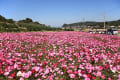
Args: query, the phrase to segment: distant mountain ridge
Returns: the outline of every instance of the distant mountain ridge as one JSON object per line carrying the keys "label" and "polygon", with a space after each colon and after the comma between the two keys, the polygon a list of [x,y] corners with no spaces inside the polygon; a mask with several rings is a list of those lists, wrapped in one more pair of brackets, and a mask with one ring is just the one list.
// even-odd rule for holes
{"label": "distant mountain ridge", "polygon": [[[85,22],[80,22],[68,24],[63,24],[62,28],[63,27],[74,27],[78,26],[78,27],[91,26],[100,26],[98,27],[103,28],[104,24],[104,22],[99,22],[91,21],[87,21]],[[106,26],[119,26],[120,24],[120,20],[117,20],[113,21],[106,21]]]}

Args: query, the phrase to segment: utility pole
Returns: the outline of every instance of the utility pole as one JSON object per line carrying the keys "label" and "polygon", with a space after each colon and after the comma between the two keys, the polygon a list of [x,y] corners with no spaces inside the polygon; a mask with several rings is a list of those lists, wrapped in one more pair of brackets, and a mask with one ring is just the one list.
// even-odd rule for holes
{"label": "utility pole", "polygon": [[83,22],[85,22],[85,18],[83,16]]}
{"label": "utility pole", "polygon": [[105,16],[105,12],[104,14],[104,30],[106,30],[106,25],[105,21],[106,17]]}
{"label": "utility pole", "polygon": [[85,20],[84,16],[82,20],[83,24],[82,24],[84,28],[85,26]]}

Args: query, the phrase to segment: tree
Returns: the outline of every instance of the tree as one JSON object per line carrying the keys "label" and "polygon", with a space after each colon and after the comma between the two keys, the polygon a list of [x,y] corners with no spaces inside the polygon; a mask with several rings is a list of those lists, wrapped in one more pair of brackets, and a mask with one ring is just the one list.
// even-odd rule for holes
{"label": "tree", "polygon": [[40,24],[40,23],[36,21],[37,22],[33,22],[36,24]]}
{"label": "tree", "polygon": [[10,23],[14,23],[13,19],[8,19],[7,22]]}
{"label": "tree", "polygon": [[26,18],[25,22],[28,23],[34,22],[31,20],[33,19],[28,18]]}
{"label": "tree", "polygon": [[32,23],[33,22],[32,19],[28,18],[24,19],[26,20],[20,20],[17,22],[24,23]]}
{"label": "tree", "polygon": [[7,20],[2,16],[0,14],[0,20],[1,22],[5,22]]}
{"label": "tree", "polygon": [[63,24],[62,28],[63,26],[66,30],[67,24]]}

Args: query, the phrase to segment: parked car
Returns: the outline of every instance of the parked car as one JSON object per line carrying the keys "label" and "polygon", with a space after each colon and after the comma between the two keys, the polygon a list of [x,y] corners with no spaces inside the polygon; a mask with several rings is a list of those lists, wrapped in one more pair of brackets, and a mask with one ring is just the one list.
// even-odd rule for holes
{"label": "parked car", "polygon": [[107,34],[112,35],[118,34],[118,31],[114,29],[108,29],[107,32]]}
{"label": "parked car", "polygon": [[107,34],[107,31],[102,31],[101,34]]}
{"label": "parked car", "polygon": [[89,33],[93,33],[93,31],[88,31]]}

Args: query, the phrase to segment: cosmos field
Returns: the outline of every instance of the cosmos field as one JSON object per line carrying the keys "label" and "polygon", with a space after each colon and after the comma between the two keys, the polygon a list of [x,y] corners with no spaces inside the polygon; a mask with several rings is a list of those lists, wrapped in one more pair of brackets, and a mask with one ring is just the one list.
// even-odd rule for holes
{"label": "cosmos field", "polygon": [[93,34],[82,32],[22,32],[20,33],[0,33],[0,80],[120,80],[120,37],[115,35],[97,34]]}

